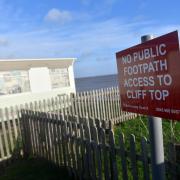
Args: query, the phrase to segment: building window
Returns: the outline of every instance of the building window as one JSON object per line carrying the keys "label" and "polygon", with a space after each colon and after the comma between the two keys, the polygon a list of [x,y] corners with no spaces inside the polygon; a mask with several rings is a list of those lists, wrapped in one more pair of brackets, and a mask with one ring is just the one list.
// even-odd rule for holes
{"label": "building window", "polygon": [[26,92],[30,91],[30,85],[29,80],[28,71],[16,70],[18,71],[6,71],[0,72],[0,95],[13,94],[19,93]]}
{"label": "building window", "polygon": [[65,69],[50,69],[50,76],[52,89],[64,87],[66,87],[70,85],[69,80],[69,76],[68,69],[64,68]]}

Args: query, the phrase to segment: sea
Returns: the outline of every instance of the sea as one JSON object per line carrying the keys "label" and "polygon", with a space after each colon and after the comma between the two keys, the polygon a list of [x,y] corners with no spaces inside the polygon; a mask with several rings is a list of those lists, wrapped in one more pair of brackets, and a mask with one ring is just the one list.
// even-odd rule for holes
{"label": "sea", "polygon": [[114,75],[107,75],[91,77],[77,78],[75,79],[76,91],[79,92],[92,90],[99,89],[103,88],[114,87],[118,86],[118,78],[117,74],[112,74]]}

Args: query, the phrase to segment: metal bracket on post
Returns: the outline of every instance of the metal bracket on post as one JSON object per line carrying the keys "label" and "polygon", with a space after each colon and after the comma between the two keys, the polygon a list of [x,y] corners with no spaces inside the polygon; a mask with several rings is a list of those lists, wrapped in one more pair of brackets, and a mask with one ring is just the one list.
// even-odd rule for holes
{"label": "metal bracket on post", "polygon": [[[163,139],[162,122],[162,118],[148,116],[149,132],[150,139],[151,153],[151,159],[152,175],[152,179],[155,180],[164,180],[165,178],[165,172],[164,155]],[[153,36],[151,35],[146,35],[141,37],[141,41],[142,43],[147,41],[153,39]]]}

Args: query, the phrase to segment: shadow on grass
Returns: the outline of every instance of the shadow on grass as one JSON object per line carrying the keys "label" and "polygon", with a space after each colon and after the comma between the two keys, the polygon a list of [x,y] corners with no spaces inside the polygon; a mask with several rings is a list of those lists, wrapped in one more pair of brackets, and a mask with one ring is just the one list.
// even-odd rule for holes
{"label": "shadow on grass", "polygon": [[1,176],[0,175],[0,180],[69,180],[71,179],[68,174],[68,170],[66,168],[62,167],[60,168],[53,164],[46,161],[47,160],[41,159],[31,159],[27,160],[20,160],[16,162],[15,162],[7,168],[5,170]]}

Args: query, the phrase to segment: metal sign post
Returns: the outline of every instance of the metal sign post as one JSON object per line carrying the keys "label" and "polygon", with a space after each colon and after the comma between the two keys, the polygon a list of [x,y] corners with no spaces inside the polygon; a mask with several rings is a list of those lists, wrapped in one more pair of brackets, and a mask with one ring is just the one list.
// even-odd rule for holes
{"label": "metal sign post", "polygon": [[[164,180],[165,178],[165,172],[164,155],[163,139],[162,124],[162,120],[161,118],[149,116],[148,118],[149,130],[150,141],[151,151],[151,157],[152,175],[152,179],[155,180]],[[153,36],[151,35],[146,35],[141,37],[141,41],[142,43],[147,41],[153,39]]]}

